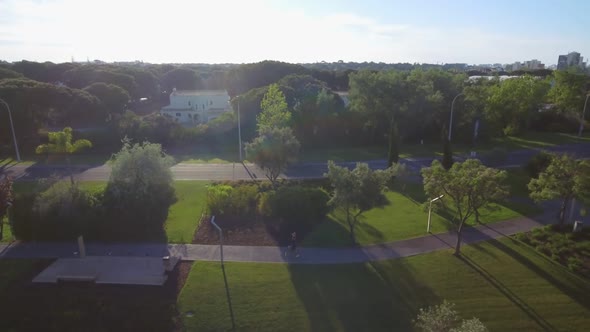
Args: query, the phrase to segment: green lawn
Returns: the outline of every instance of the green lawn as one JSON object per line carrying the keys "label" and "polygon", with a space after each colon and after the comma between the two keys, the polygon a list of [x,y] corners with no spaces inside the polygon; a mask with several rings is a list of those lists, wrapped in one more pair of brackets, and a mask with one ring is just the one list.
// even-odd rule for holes
{"label": "green lawn", "polygon": [[[493,139],[491,141],[479,144],[474,147],[463,144],[453,144],[452,149],[455,154],[464,154],[472,151],[483,152],[488,151],[494,148],[502,148],[508,151],[513,150],[537,148],[545,148],[557,145],[577,143],[590,143],[590,133],[586,133],[581,138],[574,134],[539,132],[531,132],[518,137],[510,136]],[[308,149],[302,152],[300,159],[303,161],[318,162],[330,160],[339,161],[363,161],[387,158],[387,146],[373,146],[371,147],[329,148]],[[409,142],[400,145],[400,157],[417,157],[442,155],[442,143],[425,141],[423,145],[418,142],[413,143]]]}
{"label": "green lawn", "polygon": [[[398,184],[396,190],[385,193],[391,203],[383,208],[372,209],[364,214],[355,229],[356,241],[362,245],[374,244],[412,238],[427,235],[426,231],[428,215],[428,210],[424,208],[423,202],[427,201],[421,184],[413,183],[408,183],[404,186]],[[302,245],[316,247],[337,247],[350,245],[350,235],[344,214],[340,211],[336,210],[329,215],[327,220],[318,225],[303,241]],[[500,205],[492,205],[495,209],[481,211],[480,222],[487,223],[501,221],[526,215],[535,215],[542,211],[538,208],[525,203],[507,202]],[[454,214],[441,211],[432,213],[431,232],[436,233],[446,232],[454,228],[450,221]],[[508,182],[514,189],[510,191],[519,191],[526,175],[517,171],[511,173],[511,177],[518,180]],[[475,217],[468,220],[468,225],[475,225]]]}
{"label": "green lawn", "polygon": [[195,231],[199,224],[201,215],[204,211],[206,200],[206,187],[209,182],[205,181],[176,181],[174,185],[177,197],[177,202],[171,206],[165,226],[168,242],[175,243],[191,243]]}
{"label": "green lawn", "polygon": [[193,312],[193,317],[182,316],[187,331],[231,330],[230,302],[236,330],[291,331],[405,331],[411,329],[411,322],[420,307],[441,303],[444,299],[457,304],[456,308],[464,318],[479,317],[491,331],[534,331],[555,330],[586,331],[590,312],[590,282],[575,275],[538,254],[532,249],[509,238],[464,247],[464,259],[455,258],[449,250],[402,259],[363,264],[333,265],[298,265],[242,263],[227,263],[225,268],[230,301],[227,296],[223,273],[218,262],[198,262],[194,264],[188,279],[178,299],[179,313]]}

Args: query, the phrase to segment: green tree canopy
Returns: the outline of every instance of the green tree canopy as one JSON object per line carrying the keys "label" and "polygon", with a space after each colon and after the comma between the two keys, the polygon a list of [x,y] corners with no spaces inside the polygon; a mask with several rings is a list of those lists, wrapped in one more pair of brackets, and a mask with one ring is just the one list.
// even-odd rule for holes
{"label": "green tree canopy", "polygon": [[257,117],[257,125],[258,133],[261,134],[273,128],[287,127],[291,119],[291,113],[289,112],[287,103],[284,94],[279,88],[278,84],[270,84],[268,91],[264,96],[259,107],[263,110]]}
{"label": "green tree canopy", "polygon": [[4,239],[3,238],[3,234],[4,218],[7,213],[8,208],[12,205],[13,201],[13,190],[12,186],[13,182],[11,177],[5,176],[0,180],[0,240]]}
{"label": "green tree canopy", "polygon": [[548,80],[542,80],[533,76],[525,75],[525,76],[504,80],[500,84],[492,86],[490,96],[487,101],[487,118],[507,135],[513,135],[529,129],[532,117],[539,109],[541,105],[544,101],[550,86]]}
{"label": "green tree canopy", "polygon": [[265,175],[273,184],[276,187],[278,177],[287,167],[290,164],[296,160],[300,149],[300,144],[293,134],[291,128],[282,128],[272,127],[265,130],[250,143],[246,143],[246,154],[248,159],[253,162],[264,171]]}
{"label": "green tree canopy", "polygon": [[173,178],[170,168],[174,163],[173,158],[163,153],[161,145],[147,142],[140,144],[132,144],[129,140],[124,140],[122,149],[113,157],[111,174],[105,192],[105,207],[107,211],[108,222],[112,224],[112,228],[117,228],[121,240],[139,239],[144,240],[162,240],[165,235],[163,227],[170,206],[176,199],[173,184]]}
{"label": "green tree canopy", "polygon": [[568,155],[554,155],[549,164],[544,171],[540,172],[538,178],[532,178],[528,185],[530,193],[530,197],[536,201],[540,201],[558,199],[562,200],[560,211],[560,224],[564,225],[567,206],[572,199],[577,198],[586,201],[590,191],[590,161],[579,161]]}
{"label": "green tree canopy", "polygon": [[[84,139],[73,141],[73,130],[69,127],[65,127],[62,131],[54,132],[48,132],[48,143],[38,145],[35,151],[38,154],[44,154],[48,153],[53,154],[60,154],[65,156],[69,169],[70,163],[69,155],[76,153],[88,148],[92,147],[92,143],[88,140]],[[70,177],[72,184],[74,183],[73,174],[70,168]]]}
{"label": "green tree canopy", "polygon": [[442,304],[425,308],[427,309],[421,308],[414,323],[414,324],[418,331],[427,332],[487,332],[488,330],[478,318],[474,318],[460,321],[460,317],[458,313],[455,309],[455,305],[445,300]]}
{"label": "green tree canopy", "polygon": [[105,114],[110,114],[114,113],[121,114],[125,111],[126,107],[130,100],[129,94],[122,88],[118,86],[112,84],[100,83],[94,83],[84,88],[84,92],[85,91],[93,95],[99,99]]}
{"label": "green tree canopy", "polygon": [[351,170],[345,167],[338,166],[332,161],[328,161],[328,173],[324,174],[329,180],[333,189],[333,194],[330,201],[330,204],[343,210],[346,215],[346,221],[349,229],[352,242],[356,244],[355,233],[355,227],[359,221],[359,217],[365,212],[373,208],[386,206],[389,202],[384,191],[389,180],[394,176],[398,175],[404,169],[403,165],[396,164],[385,170],[372,171],[366,163],[357,163],[355,169]]}
{"label": "green tree canopy", "polygon": [[507,172],[483,166],[479,160],[469,159],[464,162],[455,164],[447,171],[439,161],[435,160],[430,167],[424,168],[421,171],[423,177],[424,191],[430,199],[444,195],[440,201],[444,206],[455,209],[457,217],[453,221],[457,229],[457,240],[454,254],[459,255],[462,237],[462,231],[466,221],[473,215],[478,215],[480,209],[488,207],[490,203],[501,201],[508,195],[508,188],[502,183],[506,180]]}

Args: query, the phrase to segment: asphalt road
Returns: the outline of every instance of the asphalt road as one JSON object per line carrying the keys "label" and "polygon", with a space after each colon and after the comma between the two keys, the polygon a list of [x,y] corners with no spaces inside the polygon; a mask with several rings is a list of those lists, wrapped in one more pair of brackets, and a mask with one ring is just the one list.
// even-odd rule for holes
{"label": "asphalt road", "polygon": [[[264,173],[253,164],[181,164],[175,165],[171,169],[176,180],[235,180],[264,179]],[[34,180],[54,175],[66,177],[68,173],[67,168],[63,165],[21,165],[15,164],[0,168],[0,174],[6,174],[18,180]],[[327,163],[301,163],[293,165],[282,174],[283,178],[299,179],[306,178],[321,178],[327,170]],[[532,150],[518,150],[507,153],[505,160],[490,160],[483,157],[482,162],[487,165],[497,167],[522,166],[541,149]],[[110,167],[106,165],[98,166],[85,166],[77,165],[72,167],[76,179],[80,181],[91,181],[108,180],[110,173]],[[555,146],[544,150],[561,153],[568,153],[580,158],[590,158],[590,143]],[[406,158],[401,160],[410,172],[418,172],[421,168],[429,166],[433,162],[434,157],[424,158]],[[386,160],[365,161],[373,169],[386,169]],[[356,162],[340,162],[339,165],[351,168],[355,166]],[[468,156],[460,156],[455,159],[461,161]]]}

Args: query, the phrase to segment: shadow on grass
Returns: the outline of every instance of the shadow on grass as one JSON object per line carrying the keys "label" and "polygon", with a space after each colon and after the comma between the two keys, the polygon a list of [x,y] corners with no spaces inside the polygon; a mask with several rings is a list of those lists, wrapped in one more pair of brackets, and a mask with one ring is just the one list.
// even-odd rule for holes
{"label": "shadow on grass", "polygon": [[[590,286],[587,281],[576,275],[566,270],[563,270],[562,266],[539,253],[535,251],[527,245],[492,228],[485,226],[489,229],[505,237],[510,241],[512,245],[519,247],[523,251],[528,251],[533,255],[547,262],[552,266],[558,267],[564,273],[561,273],[562,278],[558,278],[550,273],[546,270],[541,268],[520,252],[498,240],[494,239],[487,240],[487,243],[500,250],[514,259],[518,262],[549,282],[578,303],[586,308],[590,308],[590,299],[587,295],[590,291]],[[473,231],[478,231],[474,227]],[[487,235],[484,236],[489,238]]]}
{"label": "shadow on grass", "polygon": [[231,318],[232,326],[232,331],[236,331],[235,324],[235,319],[233,309],[228,282],[227,283],[227,278],[225,268],[225,267],[222,263],[221,267],[223,274],[226,293],[228,305],[229,313]]}
{"label": "shadow on grass", "polygon": [[407,265],[401,260],[378,263],[314,266],[291,264],[289,270],[293,284],[298,296],[305,308],[311,331],[379,331],[383,330],[404,331],[412,329],[412,320],[416,315],[420,307],[441,301],[431,289],[420,283]]}
{"label": "shadow on grass", "polygon": [[[162,286],[108,285],[100,285],[81,283],[47,284],[33,284],[30,280],[51,262],[46,260],[37,260],[32,262],[24,260],[0,260],[0,266],[4,269],[14,261],[31,265],[21,268],[16,277],[5,287],[0,289],[0,295],[7,304],[0,312],[0,330],[5,331],[148,331],[178,331],[178,313],[176,307],[176,298],[184,282],[184,277],[179,266],[169,274],[167,282]],[[186,268],[190,270],[190,263],[184,263]]]}
{"label": "shadow on grass", "polygon": [[[526,302],[513,292],[489,272],[470,258],[464,255],[457,257],[464,263],[479,274],[481,276],[491,285],[518,307],[530,318],[536,322],[544,331],[556,331],[556,328],[548,322],[531,307]],[[478,250],[482,250],[481,246]]]}

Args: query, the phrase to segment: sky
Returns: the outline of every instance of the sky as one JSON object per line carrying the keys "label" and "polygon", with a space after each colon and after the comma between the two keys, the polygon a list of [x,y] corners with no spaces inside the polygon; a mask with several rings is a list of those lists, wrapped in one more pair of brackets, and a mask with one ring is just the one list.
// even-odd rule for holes
{"label": "sky", "polygon": [[105,0],[0,0],[0,60],[13,61],[21,60],[62,62],[91,60],[114,61],[141,61],[155,63],[246,63],[269,60],[303,63],[326,61],[437,63],[502,64],[537,59],[548,65],[556,64],[558,55],[578,50],[584,57],[590,57],[590,35],[586,22],[590,7],[589,0],[487,0],[365,0],[361,1],[341,0],[169,0],[165,1]]}

